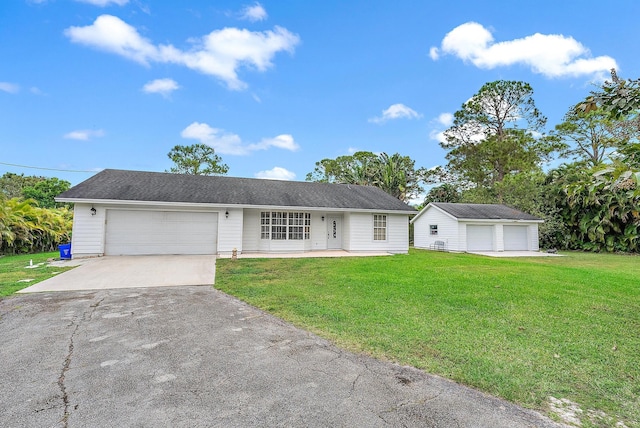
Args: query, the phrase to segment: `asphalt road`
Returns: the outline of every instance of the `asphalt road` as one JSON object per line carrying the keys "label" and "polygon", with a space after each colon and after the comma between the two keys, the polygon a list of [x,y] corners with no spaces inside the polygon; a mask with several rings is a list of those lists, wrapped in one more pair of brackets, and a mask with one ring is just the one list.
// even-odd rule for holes
{"label": "asphalt road", "polygon": [[255,426],[324,427],[556,427],[554,423],[538,414],[418,370],[379,361],[340,350],[326,341],[281,321],[209,287],[169,287],[45,293],[15,296],[0,301],[0,380],[0,425],[10,427],[247,427]]}

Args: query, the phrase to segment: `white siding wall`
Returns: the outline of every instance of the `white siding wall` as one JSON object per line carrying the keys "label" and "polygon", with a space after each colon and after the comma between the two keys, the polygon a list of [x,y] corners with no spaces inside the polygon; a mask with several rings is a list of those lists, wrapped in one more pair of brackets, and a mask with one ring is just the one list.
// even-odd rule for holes
{"label": "white siding wall", "polygon": [[463,252],[467,251],[467,228],[466,230],[467,225],[464,223],[458,221],[458,247],[456,251]]}
{"label": "white siding wall", "polygon": [[[446,246],[447,251],[460,251],[460,232],[458,222],[434,207],[430,207],[427,211],[422,214],[414,223],[414,247],[419,248],[429,249],[432,244],[436,241],[444,241]],[[438,235],[430,235],[430,225],[438,225]],[[466,234],[466,230],[463,232]]]}
{"label": "white siding wall", "polygon": [[530,240],[530,250],[533,251],[539,251],[539,239],[538,224],[533,224],[529,226],[528,236]]}
{"label": "white siding wall", "polygon": [[494,231],[493,241],[494,243],[494,247],[495,251],[500,251],[498,252],[504,251],[504,229],[503,224],[498,223],[494,227],[493,231]]}
{"label": "white siding wall", "polygon": [[[341,233],[342,245],[341,249],[349,249],[351,246],[351,231],[352,227],[350,223],[351,223],[353,217],[351,213],[344,213],[341,222],[342,228]],[[373,233],[373,229],[371,229],[371,234]]]}
{"label": "white siding wall", "polygon": [[[72,235],[72,244],[71,251],[73,257],[86,257],[102,255],[104,251],[105,219],[106,210],[103,206],[87,204],[76,203],[74,207],[74,217]],[[92,216],[90,210],[92,206],[96,209],[96,215]]]}
{"label": "white siding wall", "polygon": [[[229,254],[235,249],[239,252],[243,252],[243,209],[239,208],[223,210],[220,210],[218,216],[218,254]],[[229,213],[227,218],[225,212]]]}
{"label": "white siding wall", "polygon": [[259,250],[260,236],[261,231],[260,226],[260,210],[252,209],[245,209],[243,217],[243,225],[242,248],[242,252],[256,252]]}
{"label": "white siding wall", "polygon": [[404,214],[387,214],[387,241],[373,241],[373,213],[351,213],[348,217],[348,221],[344,220],[343,223],[348,223],[348,227],[344,227],[342,231],[348,230],[349,241],[349,246],[343,246],[346,251],[384,251],[394,253],[408,253],[408,215]]}

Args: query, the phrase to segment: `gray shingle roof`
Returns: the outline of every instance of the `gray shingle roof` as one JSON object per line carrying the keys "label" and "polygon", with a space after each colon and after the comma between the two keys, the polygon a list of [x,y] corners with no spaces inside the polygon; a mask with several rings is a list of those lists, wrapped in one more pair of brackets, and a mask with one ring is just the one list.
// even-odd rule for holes
{"label": "gray shingle roof", "polygon": [[414,212],[414,209],[376,187],[353,185],[254,179],[219,176],[203,176],[107,169],[99,173],[59,195],[58,199],[71,200],[120,200],[127,201],[205,203],[229,205],[241,205],[349,209]]}
{"label": "gray shingle roof", "polygon": [[432,205],[437,207],[459,219],[495,219],[518,220],[540,220],[539,218],[504,205],[496,204],[473,204],[451,203],[432,203]]}

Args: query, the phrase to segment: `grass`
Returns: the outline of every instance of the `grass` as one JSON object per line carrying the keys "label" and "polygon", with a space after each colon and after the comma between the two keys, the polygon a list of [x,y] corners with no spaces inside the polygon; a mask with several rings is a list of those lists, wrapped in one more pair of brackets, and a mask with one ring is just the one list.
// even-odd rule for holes
{"label": "grass", "polygon": [[[9,256],[0,256],[0,297],[6,297],[22,289],[49,278],[57,274],[72,269],[69,267],[53,267],[45,265],[30,269],[25,267],[30,265],[30,260],[35,265],[45,262],[50,259],[59,257],[59,252],[50,252],[44,253]],[[32,281],[26,282],[20,282],[20,280],[32,279]]]}
{"label": "grass", "polygon": [[570,400],[582,407],[583,426],[613,426],[619,420],[630,426],[640,426],[640,257],[603,254],[571,253],[567,257],[499,259],[470,255],[412,250],[408,256],[327,259],[262,259],[218,260],[216,287],[353,351],[420,368],[430,373],[438,374],[530,408],[550,413],[548,403],[551,396]]}

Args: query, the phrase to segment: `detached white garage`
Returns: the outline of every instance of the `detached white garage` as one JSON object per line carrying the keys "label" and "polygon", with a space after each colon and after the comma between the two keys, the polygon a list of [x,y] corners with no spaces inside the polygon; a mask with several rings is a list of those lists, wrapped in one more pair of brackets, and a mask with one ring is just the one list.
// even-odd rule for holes
{"label": "detached white garage", "polygon": [[106,213],[105,255],[141,255],[164,254],[217,254],[217,236],[218,214],[211,212],[193,212],[169,211],[108,209]]}
{"label": "detached white garage", "polygon": [[543,220],[505,205],[491,204],[430,203],[410,221],[414,226],[414,246],[418,248],[465,252],[510,251],[539,251],[538,232],[538,226]]}

